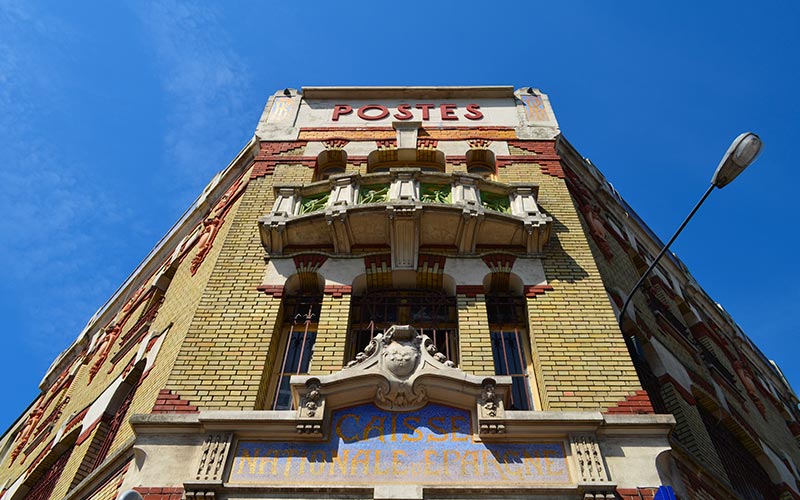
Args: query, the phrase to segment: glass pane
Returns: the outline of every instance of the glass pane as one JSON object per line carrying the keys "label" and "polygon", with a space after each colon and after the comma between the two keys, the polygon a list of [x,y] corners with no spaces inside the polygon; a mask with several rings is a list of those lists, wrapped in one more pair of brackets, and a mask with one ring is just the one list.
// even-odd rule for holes
{"label": "glass pane", "polygon": [[316,337],[316,331],[303,331],[290,331],[288,336],[283,367],[283,371],[279,375],[279,385],[274,404],[273,409],[279,410],[292,409],[290,382],[291,375],[307,373],[313,353]]}
{"label": "glass pane", "polygon": [[524,351],[520,342],[520,333],[516,331],[507,332],[501,331],[496,331],[490,333],[495,370],[496,375],[510,375],[512,379],[511,409],[522,410],[527,410],[531,408],[529,388]]}

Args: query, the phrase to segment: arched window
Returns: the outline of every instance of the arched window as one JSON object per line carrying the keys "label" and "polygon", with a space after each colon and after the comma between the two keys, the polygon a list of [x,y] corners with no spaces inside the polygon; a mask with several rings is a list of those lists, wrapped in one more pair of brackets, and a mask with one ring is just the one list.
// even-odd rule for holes
{"label": "arched window", "polygon": [[347,154],[343,149],[335,148],[331,148],[318,153],[316,165],[314,179],[316,181],[326,180],[333,175],[345,173],[347,165]]}
{"label": "arched window", "polygon": [[353,298],[350,319],[351,326],[348,357],[352,360],[357,353],[363,350],[375,335],[396,324],[407,324],[413,326],[416,330],[432,339],[438,350],[454,363],[458,363],[458,341],[456,303],[455,298],[440,290],[412,289],[381,289],[368,291]]}
{"label": "arched window", "polygon": [[775,488],[768,474],[735,434],[726,426],[725,422],[707,410],[701,405],[696,405],[711,440],[734,490],[745,500],[764,500],[777,498]]}
{"label": "arched window", "polygon": [[270,407],[274,410],[287,410],[293,407],[291,394],[290,381],[291,376],[307,373],[309,369],[317,334],[322,302],[322,295],[318,290],[304,292],[300,291],[285,296],[283,300],[283,310],[281,334],[282,349],[278,353],[279,357],[275,364],[276,370],[274,374],[275,385],[274,394]]}
{"label": "arched window", "polygon": [[495,155],[491,150],[483,148],[473,148],[466,152],[467,171],[471,174],[480,176],[486,180],[494,180],[496,173],[496,168]]}
{"label": "arched window", "polygon": [[114,394],[110,401],[106,410],[100,420],[98,427],[79,468],[72,480],[71,488],[76,486],[93,471],[99,467],[107,457],[113,443],[122,425],[125,421],[136,390],[139,386],[146,362],[142,360],[134,366]]}
{"label": "arched window", "polygon": [[495,371],[496,375],[507,375],[512,377],[511,409],[522,410],[531,410],[534,406],[532,398],[529,369],[530,363],[530,343],[528,339],[526,306],[524,297],[516,293],[505,291],[490,291],[486,296],[487,317],[489,325]]}

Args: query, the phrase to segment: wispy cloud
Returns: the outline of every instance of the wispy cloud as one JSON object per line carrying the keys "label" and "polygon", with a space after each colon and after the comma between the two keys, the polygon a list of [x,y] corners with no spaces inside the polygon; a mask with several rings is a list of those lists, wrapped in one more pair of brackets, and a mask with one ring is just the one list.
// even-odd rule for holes
{"label": "wispy cloud", "polygon": [[3,263],[0,280],[5,299],[3,308],[11,309],[12,316],[21,318],[15,329],[27,346],[47,359],[68,344],[81,329],[89,311],[98,303],[97,290],[109,287],[103,278],[90,273],[97,256],[89,250],[97,229],[113,217],[117,209],[112,198],[96,192],[81,179],[82,165],[64,155],[45,127],[48,114],[55,108],[63,107],[67,92],[51,76],[60,69],[75,39],[73,30],[61,20],[24,2],[1,0],[0,8],[0,98],[0,127],[4,144],[0,151],[0,194],[4,202],[4,213],[0,220],[0,259]]}
{"label": "wispy cloud", "polygon": [[156,56],[162,84],[169,100],[167,105],[169,130],[165,138],[167,150],[171,160],[176,164],[184,181],[188,177],[192,182],[185,186],[194,192],[208,181],[209,175],[224,166],[240,145],[240,118],[245,111],[242,96],[248,85],[246,66],[234,50],[219,11],[212,7],[194,2],[182,2],[164,0],[134,6],[145,27]]}

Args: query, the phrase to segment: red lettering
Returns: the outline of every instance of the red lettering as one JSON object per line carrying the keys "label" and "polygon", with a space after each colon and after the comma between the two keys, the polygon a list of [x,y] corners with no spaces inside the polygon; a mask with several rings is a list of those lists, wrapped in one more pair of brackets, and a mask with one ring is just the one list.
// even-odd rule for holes
{"label": "red lettering", "polygon": [[395,119],[401,120],[405,120],[412,119],[413,115],[410,110],[411,106],[407,104],[400,104],[397,108],[397,113],[393,115]]}
{"label": "red lettering", "polygon": [[464,117],[471,120],[478,120],[482,119],[484,115],[479,111],[480,107],[478,104],[469,104],[465,107],[468,113]]}
{"label": "red lettering", "polygon": [[458,118],[455,114],[456,104],[443,104],[440,106],[441,120],[458,120]]}
{"label": "red lettering", "polygon": [[422,110],[422,120],[427,121],[429,120],[430,112],[431,109],[435,107],[435,105],[433,104],[417,104],[416,103],[415,108]]}
{"label": "red lettering", "polygon": [[[389,115],[389,109],[382,105],[373,104],[365,105],[358,109],[357,113],[358,117],[364,120],[368,120],[373,121],[382,119]],[[369,110],[379,110],[380,114],[371,116],[366,114]]]}
{"label": "red lettering", "polygon": [[338,104],[334,106],[333,112],[332,121],[338,121],[340,116],[352,113],[352,106]]}

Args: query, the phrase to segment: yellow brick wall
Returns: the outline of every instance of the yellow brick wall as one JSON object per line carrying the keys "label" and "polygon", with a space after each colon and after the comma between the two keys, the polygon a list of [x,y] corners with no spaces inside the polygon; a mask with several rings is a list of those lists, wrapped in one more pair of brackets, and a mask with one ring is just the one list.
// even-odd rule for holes
{"label": "yellow brick wall", "polygon": [[484,294],[478,294],[473,297],[458,293],[457,298],[460,355],[459,368],[467,372],[477,375],[494,375],[494,363]]}
{"label": "yellow brick wall", "polygon": [[544,212],[554,219],[550,242],[547,246],[542,261],[547,282],[554,289],[527,301],[528,308],[531,348],[539,393],[543,410],[607,410],[642,388],[620,332],[602,280],[591,251],[575,205],[563,179],[541,173],[539,165],[528,163],[517,163],[500,169],[498,175],[500,182],[533,182],[539,184],[539,203]]}
{"label": "yellow brick wall", "polygon": [[[179,264],[166,292],[164,302],[150,328],[150,332],[161,332],[171,324],[156,358],[156,362],[136,391],[127,415],[150,413],[158,393],[164,386],[207,282],[222,247],[221,243],[230,229],[230,221],[238,206],[234,205],[219,232],[212,248],[196,274],[192,276],[189,269],[192,260],[199,249],[193,248]],[[110,362],[106,363],[91,384],[87,388],[88,374],[92,361],[82,367],[70,389],[71,400],[68,415],[81,410],[89,404],[115,379],[121,374],[129,359],[135,356],[138,348],[134,346],[116,366],[112,373],[107,373]],[[54,494],[52,498],[58,498],[67,492],[82,462],[97,429],[88,440],[74,450],[56,488],[59,495]],[[107,456],[112,454],[134,434],[126,418],[117,435]],[[132,325],[139,316],[135,312],[128,324]],[[109,359],[117,352],[116,346]]]}
{"label": "yellow brick wall", "polygon": [[[280,301],[257,290],[262,280],[265,269],[265,253],[261,244],[257,220],[269,212],[274,201],[273,176],[264,176],[251,181],[238,203],[238,209],[230,216],[230,233],[219,239],[220,253],[186,337],[175,362],[166,387],[201,409],[255,409],[257,400],[263,400],[262,381],[267,365],[271,337],[276,328]],[[290,168],[310,178],[311,170],[304,167],[289,167],[280,165],[276,167],[276,174]],[[288,174],[280,179],[286,183]]]}
{"label": "yellow brick wall", "polygon": [[319,375],[331,374],[340,370],[347,361],[345,357],[347,352],[346,343],[348,336],[349,313],[351,301],[351,294],[343,294],[339,299],[330,294],[324,294],[318,327],[317,337],[310,369],[310,374]]}

